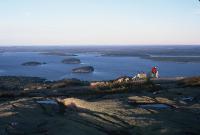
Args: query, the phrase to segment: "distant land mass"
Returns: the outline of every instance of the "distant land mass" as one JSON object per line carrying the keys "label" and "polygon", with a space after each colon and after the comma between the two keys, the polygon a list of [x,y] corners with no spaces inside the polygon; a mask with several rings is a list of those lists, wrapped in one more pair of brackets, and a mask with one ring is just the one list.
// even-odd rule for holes
{"label": "distant land mass", "polygon": [[64,58],[66,59],[62,60],[62,63],[67,64],[80,64],[81,63],[80,59],[76,58]]}
{"label": "distant land mass", "polygon": [[74,74],[75,73],[90,73],[94,71],[94,67],[90,66],[85,66],[83,67],[75,68],[72,70]]}
{"label": "distant land mass", "polygon": [[32,61],[28,62],[22,63],[23,66],[38,66],[43,64],[47,64],[45,62],[41,62]]}
{"label": "distant land mass", "polygon": [[77,56],[73,54],[69,54],[62,52],[44,52],[40,54],[47,55],[60,56]]}
{"label": "distant land mass", "polygon": [[[77,47],[71,46],[58,46],[60,47],[54,46],[26,46],[4,47],[0,47],[0,49],[2,53],[7,51],[12,52],[18,52],[16,51],[23,52],[31,51],[38,52],[44,52],[40,54],[42,54],[46,55],[67,56],[78,56],[75,54],[80,53],[91,53],[95,52],[100,54],[103,56],[117,56],[124,57],[122,56],[138,57],[146,59],[149,59],[157,61],[163,61],[184,62],[200,62],[200,46],[188,45],[174,45],[154,46],[147,45],[145,46],[75,46]],[[156,56],[157,57],[152,57],[152,56]],[[195,57],[190,57],[193,56]]]}

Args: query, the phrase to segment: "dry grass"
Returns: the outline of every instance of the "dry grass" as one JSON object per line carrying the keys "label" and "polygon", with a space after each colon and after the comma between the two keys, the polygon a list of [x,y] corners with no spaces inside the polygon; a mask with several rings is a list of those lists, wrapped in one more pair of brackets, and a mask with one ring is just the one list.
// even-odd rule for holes
{"label": "dry grass", "polygon": [[156,91],[160,89],[159,87],[154,84],[154,83],[150,81],[145,81],[137,82],[131,81],[133,82],[111,82],[101,83],[101,84],[96,86],[96,87],[93,86],[92,88],[98,93],[111,93],[109,94],[124,92],[135,92],[150,91],[150,92],[152,91]]}
{"label": "dry grass", "polygon": [[62,88],[70,86],[85,86],[89,85],[89,82],[85,81],[81,81],[77,79],[69,79],[67,80],[63,80],[55,82],[50,85],[50,88],[54,89],[57,88]]}
{"label": "dry grass", "polygon": [[200,77],[190,77],[192,78],[187,78],[182,80],[180,83],[181,85],[195,87],[199,87],[200,85]]}

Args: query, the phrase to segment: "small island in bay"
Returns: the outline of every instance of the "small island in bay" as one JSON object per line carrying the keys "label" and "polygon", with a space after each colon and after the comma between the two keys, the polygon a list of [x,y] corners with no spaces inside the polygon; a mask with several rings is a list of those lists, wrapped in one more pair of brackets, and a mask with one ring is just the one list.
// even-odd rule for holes
{"label": "small island in bay", "polygon": [[67,58],[63,60],[62,59],[62,63],[67,64],[80,64],[81,63],[80,59],[76,58]]}
{"label": "small island in bay", "polygon": [[78,56],[74,54],[69,54],[62,52],[42,52],[44,53],[39,53],[43,55],[57,56]]}
{"label": "small island in bay", "polygon": [[90,73],[94,71],[94,67],[90,66],[85,66],[83,67],[75,68],[72,70],[74,74],[75,73]]}
{"label": "small island in bay", "polygon": [[27,62],[20,64],[23,66],[37,66],[41,65],[46,64],[45,62],[41,62],[33,61],[29,61],[31,62]]}

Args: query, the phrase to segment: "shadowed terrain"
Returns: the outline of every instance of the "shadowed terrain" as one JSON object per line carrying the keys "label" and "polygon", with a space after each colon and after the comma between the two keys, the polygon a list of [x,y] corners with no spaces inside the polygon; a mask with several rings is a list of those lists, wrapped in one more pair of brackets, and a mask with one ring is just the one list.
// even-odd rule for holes
{"label": "shadowed terrain", "polygon": [[199,77],[180,79],[170,78],[172,79],[163,78],[151,80],[147,80],[129,81],[130,82],[115,80],[104,82],[95,82],[96,85],[92,85],[93,82],[85,82],[77,80],[64,80],[53,82],[49,82],[39,78],[9,77],[1,77],[0,121],[0,134],[7,135],[11,135],[16,134],[20,135],[29,134],[36,134],[40,135],[49,134],[74,134],[86,134],[112,135],[151,134],[170,134],[193,135],[197,135],[200,131],[199,124],[200,126],[200,102]]}

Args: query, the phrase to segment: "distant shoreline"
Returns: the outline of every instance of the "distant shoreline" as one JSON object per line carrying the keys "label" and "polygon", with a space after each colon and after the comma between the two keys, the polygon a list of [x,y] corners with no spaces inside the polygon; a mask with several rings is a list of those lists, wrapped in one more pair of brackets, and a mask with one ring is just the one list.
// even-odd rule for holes
{"label": "distant shoreline", "polygon": [[191,63],[189,62],[199,63],[200,61],[200,55],[191,56],[187,56],[181,55],[183,56],[176,55],[178,56],[173,55],[175,56],[167,55],[169,56],[165,55],[167,56],[157,55],[156,57],[146,54],[128,54],[130,53],[125,54],[113,53],[114,54],[110,53],[111,54],[107,53],[109,54],[103,54],[102,56],[120,57],[138,57],[142,59],[144,59],[156,61],[172,62]]}

